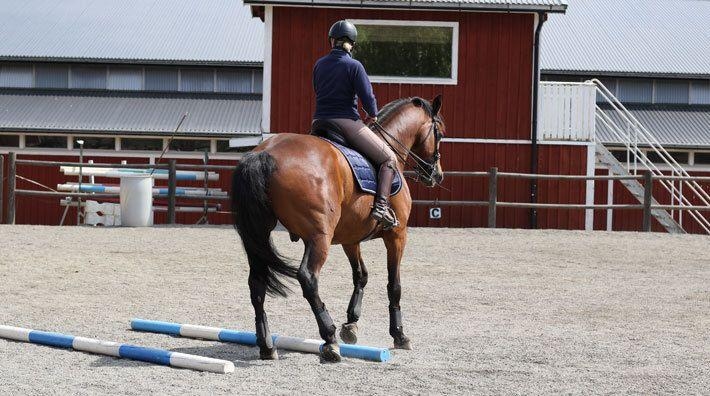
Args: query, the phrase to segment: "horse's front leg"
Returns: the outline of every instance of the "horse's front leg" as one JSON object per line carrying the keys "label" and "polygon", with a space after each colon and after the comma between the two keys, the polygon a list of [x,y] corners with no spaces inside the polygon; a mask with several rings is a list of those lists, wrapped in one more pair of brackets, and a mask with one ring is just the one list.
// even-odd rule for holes
{"label": "horse's front leg", "polygon": [[320,335],[325,342],[321,350],[321,361],[326,362],[339,362],[341,358],[335,335],[336,328],[332,319],[328,312],[324,303],[320,300],[318,289],[318,277],[321,269],[325,262],[330,244],[330,239],[323,234],[313,239],[305,242],[305,250],[303,259],[299,269],[297,277],[301,285],[304,297],[306,298],[316,318]]}
{"label": "horse's front leg", "polygon": [[388,284],[387,286],[389,301],[389,312],[390,320],[389,331],[394,340],[394,347],[400,349],[411,349],[411,344],[409,338],[404,335],[402,321],[402,317],[400,305],[401,292],[400,275],[400,265],[406,243],[406,229],[402,229],[384,236],[384,240],[387,251]]}
{"label": "horse's front leg", "polygon": [[342,325],[340,332],[340,336],[343,341],[348,344],[353,344],[357,343],[357,322],[361,314],[361,308],[364,291],[368,278],[368,273],[361,256],[360,243],[353,245],[343,245],[343,249],[350,262],[352,268],[354,289],[350,301],[347,311],[347,322]]}

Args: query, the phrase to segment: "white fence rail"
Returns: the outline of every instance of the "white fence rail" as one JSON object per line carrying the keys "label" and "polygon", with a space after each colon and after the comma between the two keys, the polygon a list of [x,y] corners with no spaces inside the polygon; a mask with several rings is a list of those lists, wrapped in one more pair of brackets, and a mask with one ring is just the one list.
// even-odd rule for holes
{"label": "white fence rail", "polygon": [[594,141],[595,131],[596,86],[592,83],[556,82],[542,81],[539,87],[539,102],[538,135],[540,140],[549,141]]}

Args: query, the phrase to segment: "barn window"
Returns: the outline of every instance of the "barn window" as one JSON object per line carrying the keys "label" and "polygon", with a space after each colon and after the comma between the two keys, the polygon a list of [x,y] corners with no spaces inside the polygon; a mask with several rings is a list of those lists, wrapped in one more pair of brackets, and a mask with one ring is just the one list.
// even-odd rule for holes
{"label": "barn window", "polygon": [[210,140],[191,140],[175,139],[170,142],[170,150],[175,151],[201,151],[210,150]]}
{"label": "barn window", "polygon": [[163,139],[139,138],[121,138],[121,150],[146,150],[159,151],[163,149]]}
{"label": "barn window", "polygon": [[83,149],[113,150],[115,150],[115,137],[74,137],[74,148],[79,150],[80,146],[78,143],[78,139],[83,141]]}
{"label": "barn window", "polygon": [[135,91],[142,90],[143,80],[143,69],[136,67],[111,67],[109,71],[108,84],[108,89],[113,90],[126,90]]}
{"label": "barn window", "polygon": [[67,136],[35,135],[27,135],[25,138],[25,147],[46,148],[56,148],[67,149]]}
{"label": "barn window", "polygon": [[43,64],[39,64],[35,66],[35,88],[68,88],[69,74],[69,67],[65,65]]}
{"label": "barn window", "polygon": [[358,41],[352,55],[363,64],[372,82],[393,83],[456,84],[457,77],[458,37],[458,22],[452,22],[361,20],[352,20],[358,30]]}
{"label": "barn window", "polygon": [[70,88],[81,89],[96,89],[103,90],[107,88],[107,71],[106,67],[98,66],[72,66],[71,71]]}
{"label": "barn window", "polygon": [[216,91],[224,93],[252,93],[252,70],[217,70],[216,81],[217,82]]}
{"label": "barn window", "polygon": [[697,80],[691,82],[690,97],[690,104],[710,104],[710,80]]}
{"label": "barn window", "polygon": [[18,147],[19,145],[19,136],[17,135],[0,135],[0,147]]}

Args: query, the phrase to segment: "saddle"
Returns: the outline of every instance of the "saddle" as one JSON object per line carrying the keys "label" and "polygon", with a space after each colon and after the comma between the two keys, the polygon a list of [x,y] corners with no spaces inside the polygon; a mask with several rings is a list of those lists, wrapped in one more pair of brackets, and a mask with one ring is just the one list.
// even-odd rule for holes
{"label": "saddle", "polygon": [[[311,134],[327,141],[339,150],[345,157],[350,166],[358,186],[363,192],[375,195],[377,190],[377,173],[378,169],[364,156],[349,145],[344,137],[340,127],[336,124],[328,120],[315,120],[312,126]],[[397,171],[393,180],[390,195],[394,196],[402,189],[402,179],[400,173]]]}

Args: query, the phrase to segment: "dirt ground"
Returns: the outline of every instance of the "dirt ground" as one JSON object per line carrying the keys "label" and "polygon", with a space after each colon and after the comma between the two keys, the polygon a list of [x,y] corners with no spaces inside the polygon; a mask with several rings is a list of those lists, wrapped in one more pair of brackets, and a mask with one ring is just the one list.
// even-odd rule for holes
{"label": "dirt ground", "polygon": [[[402,271],[404,325],[415,350],[395,350],[389,363],[375,363],[345,358],[341,364],[321,365],[317,356],[281,351],[280,361],[259,361],[257,348],[129,331],[129,320],[134,317],[253,330],[253,312],[248,298],[246,259],[234,230],[228,227],[123,229],[100,229],[69,227],[0,226],[0,324],[67,333],[231,360],[237,368],[233,374],[211,374],[10,341],[0,340],[0,394],[291,394],[424,394],[655,393],[708,394],[710,387],[710,238],[702,236],[673,236],[662,234],[467,229],[412,229]],[[388,334],[385,255],[381,242],[364,243],[364,258],[370,269],[359,332],[361,344],[387,347],[393,343]],[[317,325],[297,286],[289,299],[268,299],[267,309],[273,333],[318,339]],[[335,246],[321,277],[321,294],[337,324],[343,322],[352,287],[349,265],[340,248]],[[289,242],[287,233],[277,232],[274,237],[283,254],[299,259],[303,245]]]}

